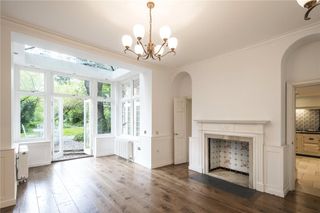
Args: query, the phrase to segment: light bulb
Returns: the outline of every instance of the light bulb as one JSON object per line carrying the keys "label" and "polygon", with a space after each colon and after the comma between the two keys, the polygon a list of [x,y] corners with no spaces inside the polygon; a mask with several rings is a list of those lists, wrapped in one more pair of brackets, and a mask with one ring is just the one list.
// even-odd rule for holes
{"label": "light bulb", "polygon": [[168,47],[171,49],[176,49],[178,44],[178,42],[177,38],[173,37],[171,37],[170,39],[169,37],[168,43]]}
{"label": "light bulb", "polygon": [[158,55],[156,56],[161,55],[159,56],[163,55],[164,49],[161,45],[157,45],[154,49],[154,54]]}
{"label": "light bulb", "polygon": [[142,55],[144,51],[143,52],[143,47],[140,45],[135,45],[135,46],[134,50],[136,54],[141,55]]}
{"label": "light bulb", "polygon": [[122,38],[122,42],[123,46],[127,48],[128,46],[128,48],[131,47],[132,43],[132,39],[130,35],[123,35]]}
{"label": "light bulb", "polygon": [[[298,4],[302,7],[305,8],[306,4],[307,3],[313,1],[311,0],[297,0]],[[317,0],[317,1],[318,1],[319,0]]]}
{"label": "light bulb", "polygon": [[171,34],[171,30],[169,26],[166,25],[166,26],[161,27],[160,30],[160,37],[164,40],[168,39],[169,37],[170,39]]}
{"label": "light bulb", "polygon": [[135,26],[134,24],[133,30],[134,36],[137,38],[143,38],[145,34],[145,30],[144,26],[140,24],[136,24]]}

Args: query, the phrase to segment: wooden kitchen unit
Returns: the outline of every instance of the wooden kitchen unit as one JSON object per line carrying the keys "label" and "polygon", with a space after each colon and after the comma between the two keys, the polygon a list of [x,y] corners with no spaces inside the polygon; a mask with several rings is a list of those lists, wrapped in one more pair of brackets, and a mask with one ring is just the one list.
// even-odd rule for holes
{"label": "wooden kitchen unit", "polygon": [[320,132],[297,132],[296,135],[296,153],[299,154],[311,156],[315,156],[320,157]]}

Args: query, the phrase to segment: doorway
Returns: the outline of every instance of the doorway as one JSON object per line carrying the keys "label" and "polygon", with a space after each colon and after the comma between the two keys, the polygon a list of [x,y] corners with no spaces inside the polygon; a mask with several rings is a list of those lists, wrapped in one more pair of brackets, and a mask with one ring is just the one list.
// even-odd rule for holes
{"label": "doorway", "polygon": [[53,104],[53,161],[58,161],[86,157],[91,154],[90,138],[90,100],[80,99],[82,98],[66,97],[54,97]]}
{"label": "doorway", "polygon": [[294,126],[294,154],[293,159],[295,166],[295,190],[301,192],[311,194],[316,196],[320,196],[320,83],[314,83],[310,84],[300,84],[293,87],[294,93]]}
{"label": "doorway", "polygon": [[189,162],[189,137],[191,137],[192,131],[192,91],[191,78],[189,74],[185,72],[183,72],[176,75],[173,83],[174,99],[173,103],[174,115],[174,137],[173,154],[173,158],[174,164],[180,164]]}

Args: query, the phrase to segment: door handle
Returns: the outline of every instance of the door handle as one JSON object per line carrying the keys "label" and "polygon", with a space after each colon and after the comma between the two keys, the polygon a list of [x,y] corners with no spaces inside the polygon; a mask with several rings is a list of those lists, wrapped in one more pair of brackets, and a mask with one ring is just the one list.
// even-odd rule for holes
{"label": "door handle", "polygon": [[173,134],[177,136],[178,134],[179,133],[175,133]]}

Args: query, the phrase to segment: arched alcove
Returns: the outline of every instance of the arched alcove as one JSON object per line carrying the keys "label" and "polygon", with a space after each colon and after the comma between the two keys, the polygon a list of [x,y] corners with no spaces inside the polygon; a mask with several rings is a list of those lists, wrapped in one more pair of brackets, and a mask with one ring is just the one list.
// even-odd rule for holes
{"label": "arched alcove", "polygon": [[186,72],[181,72],[176,75],[175,76],[172,84],[173,90],[173,95],[176,97],[190,97],[191,99],[192,93],[192,82],[190,74]]}
{"label": "arched alcove", "polygon": [[173,121],[174,131],[174,141],[173,150],[174,150],[173,154],[174,164],[178,164],[185,163],[189,162],[189,137],[191,137],[192,131],[192,83],[191,76],[186,72],[181,72],[174,76],[172,83],[173,99],[174,117]]}
{"label": "arched alcove", "polygon": [[319,58],[320,54],[320,34],[314,34],[302,38],[294,42],[285,52],[283,56],[281,65],[283,92],[283,117],[284,123],[282,131],[286,138],[287,156],[287,166],[288,170],[287,180],[289,184],[289,190],[296,190],[296,180],[297,176],[296,172],[298,168],[296,166],[296,152],[299,152],[299,144],[296,140],[296,101],[297,101],[296,94],[297,88],[320,84],[320,62]]}
{"label": "arched alcove", "polygon": [[286,51],[282,59],[282,72],[283,80],[286,82],[300,83],[301,82],[311,81],[319,78],[320,68],[320,62],[319,58],[320,54],[320,34],[313,34],[300,39],[293,43]]}

